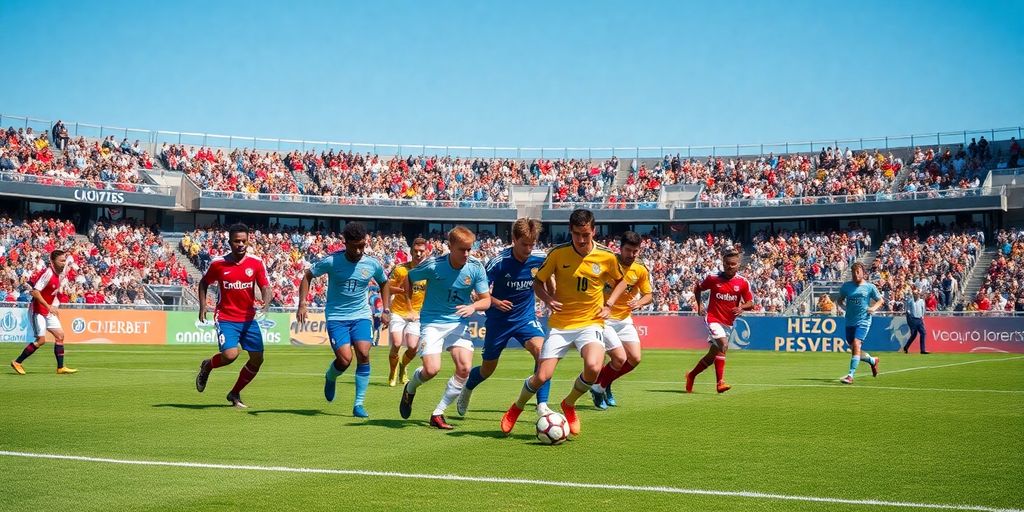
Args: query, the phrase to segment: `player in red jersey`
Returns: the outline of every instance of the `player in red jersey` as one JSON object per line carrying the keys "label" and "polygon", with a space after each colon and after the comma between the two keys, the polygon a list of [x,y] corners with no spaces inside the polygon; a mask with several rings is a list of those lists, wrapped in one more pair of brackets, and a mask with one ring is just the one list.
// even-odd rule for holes
{"label": "player in red jersey", "polygon": [[685,374],[687,393],[692,393],[695,377],[713,363],[716,371],[717,393],[723,393],[732,387],[724,381],[724,372],[728,342],[735,320],[742,312],[751,310],[754,306],[753,299],[748,281],[737,274],[740,264],[740,255],[735,249],[727,248],[722,255],[722,272],[707,277],[695,287],[694,292],[698,315],[704,315],[705,311],[701,299],[701,293],[706,290],[710,291],[709,303],[706,309],[705,321],[708,327],[710,348],[708,352],[693,369]]}
{"label": "player in red jersey", "polygon": [[58,374],[71,374],[78,371],[64,366],[64,333],[59,319],[58,312],[59,301],[56,296],[61,287],[61,279],[66,266],[68,257],[63,250],[55,250],[50,253],[50,261],[51,265],[32,277],[31,282],[33,287],[31,292],[32,300],[29,306],[30,325],[35,339],[27,345],[17,359],[10,364],[16,373],[22,375],[26,373],[21,363],[46,343],[46,333],[50,332],[54,338],[54,353],[56,358]]}
{"label": "player in red jersey", "polygon": [[248,352],[249,359],[240,371],[238,379],[226,398],[234,407],[246,408],[240,397],[241,390],[254,379],[263,362],[263,340],[255,306],[255,286],[259,287],[262,292],[263,308],[259,316],[265,316],[272,298],[272,292],[263,261],[256,256],[247,255],[249,228],[243,224],[234,224],[228,228],[230,250],[229,254],[213,260],[199,284],[199,296],[200,308],[198,316],[200,322],[206,323],[207,309],[207,295],[209,286],[215,284],[219,286],[219,298],[215,313],[219,353],[201,363],[195,382],[197,391],[204,392],[209,375],[213,369],[231,364],[239,356],[239,346]]}

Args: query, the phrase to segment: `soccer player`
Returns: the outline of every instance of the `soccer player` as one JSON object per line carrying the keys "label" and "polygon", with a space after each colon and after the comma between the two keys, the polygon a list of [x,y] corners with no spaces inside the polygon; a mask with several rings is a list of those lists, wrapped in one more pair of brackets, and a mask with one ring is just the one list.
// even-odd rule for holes
{"label": "soccer player", "polygon": [[[420,264],[426,256],[426,240],[418,237],[413,241],[410,261],[395,267],[388,279],[392,294],[390,307],[392,316],[389,327],[390,346],[389,361],[390,366],[389,379],[389,386],[393,387],[400,383],[404,385],[408,382],[406,368],[415,356],[418,350],[420,331],[420,313],[424,300],[426,281],[408,282],[408,272]],[[404,354],[400,354],[402,346],[406,347]]]}
{"label": "soccer player", "polygon": [[612,306],[610,318],[606,320],[603,333],[605,347],[610,360],[602,369],[595,384],[591,388],[595,406],[602,410],[616,405],[611,392],[611,383],[637,367],[641,360],[640,338],[631,316],[632,312],[653,302],[653,292],[649,270],[637,260],[642,240],[638,234],[632,231],[627,231],[620,237],[620,252],[618,260],[625,273],[626,288],[624,292]]}
{"label": "soccer player", "polygon": [[853,280],[843,284],[840,289],[837,304],[845,308],[846,336],[852,355],[848,374],[841,378],[840,382],[844,384],[852,384],[858,366],[861,361],[867,362],[871,368],[873,376],[877,377],[879,358],[862,351],[862,344],[870,328],[872,319],[871,314],[875,312],[884,302],[880,293],[875,285],[866,281],[866,272],[862,263],[856,261],[851,267]]}
{"label": "soccer player", "polygon": [[[524,347],[537,362],[544,339],[543,331],[537,319],[533,280],[546,256],[545,252],[534,249],[541,232],[541,223],[538,219],[520,218],[512,225],[512,244],[489,262],[486,268],[488,281],[492,284],[491,306],[486,312],[486,329],[482,365],[473,368],[456,404],[459,415],[463,417],[468,409],[472,391],[495,371],[500,355],[513,338]],[[540,416],[551,411],[547,404],[550,382],[546,382],[537,392],[537,411]]]}
{"label": "soccer player", "polygon": [[[387,303],[390,293],[382,264],[377,259],[365,254],[367,242],[367,233],[363,223],[349,222],[344,229],[345,251],[329,255],[313,264],[304,274],[300,287],[297,318],[300,323],[307,320],[307,296],[312,279],[328,274],[327,302],[325,307],[326,325],[334,358],[325,371],[324,397],[331,403],[335,397],[337,378],[345,372],[352,362],[354,346],[357,363],[355,379],[355,394],[352,415],[363,419],[369,417],[364,404],[371,371],[369,353],[373,340],[373,325],[372,314],[368,300],[368,290],[372,279],[380,284],[382,299]],[[382,323],[388,324],[390,312],[385,308],[382,312]]]}
{"label": "soccer player", "polygon": [[455,366],[455,373],[449,380],[443,395],[430,417],[430,426],[448,431],[453,428],[444,417],[444,410],[460,393],[470,373],[474,347],[468,331],[468,320],[475,312],[487,310],[491,302],[488,283],[483,263],[469,255],[476,237],[470,230],[462,226],[457,226],[448,233],[449,254],[427,259],[409,272],[408,281],[427,281],[423,306],[421,312],[421,336],[419,350],[423,365],[415,371],[403,389],[399,408],[402,419],[409,419],[415,395],[420,386],[434,377],[440,370],[441,351],[449,351]]}
{"label": "soccer player", "polygon": [[209,286],[215,284],[219,285],[219,295],[215,315],[219,352],[209,359],[202,361],[195,382],[197,391],[204,392],[210,374],[214,369],[231,364],[239,356],[239,347],[248,352],[248,360],[241,370],[235,384],[226,397],[233,406],[239,408],[247,408],[239,394],[256,376],[263,362],[263,340],[255,306],[255,287],[259,287],[262,293],[263,307],[259,317],[265,316],[272,300],[273,294],[264,264],[260,258],[247,254],[249,238],[249,228],[243,224],[234,224],[228,228],[230,253],[213,260],[199,283],[199,321],[206,324],[207,310],[207,297]]}
{"label": "soccer player", "polygon": [[54,250],[49,255],[50,265],[32,278],[31,302],[29,306],[30,325],[36,338],[26,346],[16,360],[9,363],[15,372],[21,375],[27,374],[21,364],[46,342],[46,333],[50,332],[54,338],[54,353],[57,365],[56,374],[72,374],[78,371],[64,366],[64,333],[60,322],[58,310],[59,304],[56,294],[62,286],[61,281],[69,257],[63,250]]}
{"label": "soccer player", "polygon": [[[548,254],[533,282],[534,292],[553,311],[549,319],[549,334],[542,347],[539,364],[535,374],[525,381],[519,397],[501,419],[501,429],[506,435],[510,433],[527,402],[553,374],[559,362],[571,347],[576,347],[583,359],[583,371],[576,379],[573,387],[561,404],[561,408],[569,424],[571,435],[580,434],[580,421],[575,410],[575,404],[579,397],[590,390],[601,370],[605,352],[603,338],[604,320],[610,316],[611,309],[625,289],[626,284],[620,264],[614,253],[607,248],[594,242],[595,225],[593,213],[585,209],[576,209],[570,216],[569,223],[572,242],[555,247]],[[554,294],[549,293],[545,284],[553,275],[555,279]],[[605,302],[604,286],[615,282],[613,290]]]}
{"label": "soccer player", "polygon": [[740,253],[734,249],[726,248],[722,255],[722,272],[708,276],[700,283],[695,286],[694,294],[697,305],[697,315],[705,315],[705,310],[701,298],[702,291],[710,291],[705,320],[709,333],[709,351],[696,365],[693,369],[685,374],[685,388],[687,393],[692,393],[695,377],[714,363],[716,375],[716,389],[718,393],[724,393],[732,387],[724,381],[724,374],[729,338],[732,332],[735,319],[745,311],[753,310],[754,302],[748,281],[738,274],[740,263]]}

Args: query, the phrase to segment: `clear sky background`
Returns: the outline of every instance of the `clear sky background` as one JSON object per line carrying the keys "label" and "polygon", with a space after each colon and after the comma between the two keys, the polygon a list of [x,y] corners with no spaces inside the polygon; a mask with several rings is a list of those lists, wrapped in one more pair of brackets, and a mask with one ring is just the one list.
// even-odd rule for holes
{"label": "clear sky background", "polygon": [[407,2],[62,2],[1,0],[0,39],[5,54],[0,92],[0,113],[137,128],[348,142],[497,146],[667,146],[821,140],[1024,125],[1024,1],[982,2],[676,2],[498,2],[411,1]]}

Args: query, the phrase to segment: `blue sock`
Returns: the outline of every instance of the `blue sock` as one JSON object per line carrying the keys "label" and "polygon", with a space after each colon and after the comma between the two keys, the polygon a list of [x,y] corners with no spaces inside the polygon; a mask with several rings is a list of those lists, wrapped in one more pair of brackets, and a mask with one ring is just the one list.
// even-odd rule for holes
{"label": "blue sock", "polygon": [[849,374],[850,377],[853,377],[855,374],[860,361],[860,358],[857,356],[853,356],[851,359]]}
{"label": "blue sock", "polygon": [[487,379],[482,375],[480,366],[476,366],[471,369],[468,379],[465,385],[466,389],[472,390],[485,380]]}
{"label": "blue sock", "polygon": [[366,363],[364,364],[357,364],[355,379],[355,405],[362,405],[364,402],[369,382],[370,372],[370,363]]}
{"label": "blue sock", "polygon": [[332,380],[336,380],[338,376],[342,375],[347,368],[347,367],[339,367],[339,362],[335,359],[329,366],[326,373],[326,378]]}
{"label": "blue sock", "polygon": [[[538,404],[543,403],[547,403],[549,398],[550,390],[550,378],[537,391],[536,397]],[[537,371],[539,365],[535,363],[534,371]]]}
{"label": "blue sock", "polygon": [[874,358],[871,357],[868,353],[864,352],[862,352],[862,354],[860,358],[860,360],[866,362],[870,365],[874,365]]}

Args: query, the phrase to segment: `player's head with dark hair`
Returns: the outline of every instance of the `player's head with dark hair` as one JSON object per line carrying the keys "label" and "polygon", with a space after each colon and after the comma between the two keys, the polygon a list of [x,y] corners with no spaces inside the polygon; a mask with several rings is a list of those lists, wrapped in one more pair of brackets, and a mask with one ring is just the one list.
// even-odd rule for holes
{"label": "player's head with dark hair", "polygon": [[417,265],[424,260],[427,254],[427,240],[421,237],[418,237],[413,240],[411,247],[412,265]]}
{"label": "player's head with dark hair", "polygon": [[358,262],[365,252],[368,240],[368,234],[364,224],[360,222],[348,222],[344,228],[342,233],[345,243],[345,253],[348,260],[352,262]]}
{"label": "player's head with dark hair", "polygon": [[857,283],[860,283],[866,280],[866,270],[863,264],[858,261],[851,266],[851,270],[853,281]]}
{"label": "player's head with dark hair", "polygon": [[538,240],[542,230],[541,221],[527,217],[516,219],[512,227],[512,250],[515,257],[521,261],[525,261],[529,257],[535,246]]}
{"label": "player's head with dark hair", "polygon": [[721,254],[722,260],[722,266],[725,277],[730,279],[735,276],[739,269],[740,265],[740,252],[732,246],[724,248]]}
{"label": "player's head with dark hair", "polygon": [[64,266],[65,268],[67,258],[67,254],[64,250],[56,249],[50,253],[49,257],[51,264],[56,272],[59,273],[63,272]]}
{"label": "player's head with dark hair", "polygon": [[595,219],[593,213],[589,210],[580,208],[573,211],[570,216],[569,221],[570,227],[580,227],[587,226],[594,227]]}
{"label": "player's head with dark hair", "polygon": [[588,254],[593,248],[593,238],[595,233],[594,218],[592,211],[584,209],[576,209],[571,214],[569,220],[571,237],[574,248],[581,254]]}
{"label": "player's head with dark hair", "polygon": [[453,267],[460,267],[465,264],[469,257],[473,244],[476,240],[476,235],[466,227],[459,225],[450,230],[448,234],[448,242],[450,253],[449,260]]}
{"label": "player's head with dark hair", "polygon": [[228,238],[231,254],[235,257],[236,261],[246,256],[249,237],[249,227],[242,223],[236,223],[228,226]]}
{"label": "player's head with dark hair", "polygon": [[639,253],[642,241],[641,237],[636,233],[632,231],[625,231],[620,238],[620,258],[625,270],[634,263]]}

